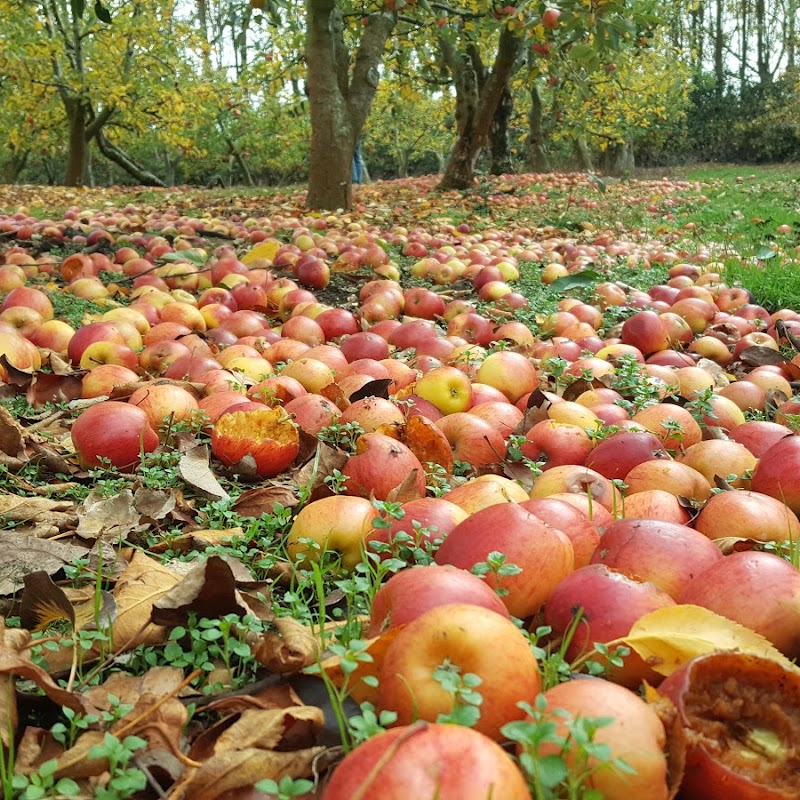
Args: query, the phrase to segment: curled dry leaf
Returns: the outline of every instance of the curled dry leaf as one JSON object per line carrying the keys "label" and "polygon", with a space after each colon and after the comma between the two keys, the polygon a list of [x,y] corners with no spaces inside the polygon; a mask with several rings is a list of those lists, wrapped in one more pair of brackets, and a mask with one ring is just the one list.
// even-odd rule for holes
{"label": "curled dry leaf", "polygon": [[273,629],[260,634],[253,634],[246,638],[257,661],[271,671],[278,673],[298,672],[316,662],[318,651],[318,642],[310,630],[291,617],[283,617],[273,620]]}
{"label": "curled dry leaf", "polygon": [[234,539],[241,538],[245,535],[243,529],[239,526],[223,530],[211,529],[201,529],[190,531],[171,539],[158,542],[150,548],[150,552],[158,554],[171,550],[174,552],[183,553],[194,550],[203,551],[210,547],[223,544],[228,544]]}
{"label": "curled dry leaf", "polygon": [[310,490],[309,502],[331,493],[325,482],[325,478],[333,474],[334,470],[341,470],[347,462],[349,455],[343,451],[319,442],[313,457],[302,466],[297,472],[295,478],[297,485],[306,487]]}
{"label": "curled dry leaf", "polygon": [[431,463],[440,465],[445,471],[447,475],[451,475],[453,471],[454,458],[452,450],[446,437],[438,427],[425,417],[420,415],[414,415],[409,418],[401,432],[400,440],[410,449],[423,465]]}
{"label": "curled dry leaf", "polygon": [[24,433],[22,428],[5,406],[0,406],[0,452],[13,457],[19,456],[23,450],[24,442]]}
{"label": "curled dry leaf", "polygon": [[0,595],[8,595],[19,589],[23,584],[25,575],[38,569],[53,574],[62,569],[64,565],[85,557],[89,552],[86,548],[46,539],[37,538],[14,531],[0,531]]}
{"label": "curled dry leaf", "polygon": [[160,520],[165,518],[176,508],[177,500],[175,490],[150,489],[145,487],[140,487],[135,492],[133,497],[135,509],[143,516],[153,520]]}
{"label": "curled dry leaf", "polygon": [[26,391],[26,401],[34,408],[39,408],[48,403],[59,403],[76,401],[82,397],[82,372],[62,374],[37,372]]}
{"label": "curled dry leaf", "polygon": [[182,796],[183,800],[216,800],[230,791],[233,796],[239,796],[240,791],[268,778],[278,781],[285,776],[296,778],[310,778],[314,776],[317,759],[325,752],[325,747],[313,747],[302,750],[285,752],[269,751],[253,748],[225,752],[212,756],[198,769],[184,787]]}
{"label": "curled dry leaf", "polygon": [[134,496],[130,489],[123,489],[120,493],[110,497],[104,497],[95,490],[88,495],[78,510],[78,525],[76,533],[84,539],[100,539],[110,542],[116,542],[126,539],[129,534],[144,530],[146,526],[141,525],[141,516],[134,504]]}
{"label": "curled dry leaf", "polygon": [[296,491],[287,486],[274,485],[276,486],[261,487],[248,490],[242,493],[237,499],[233,506],[233,510],[240,516],[259,519],[263,514],[273,514],[277,504],[284,508],[292,508],[300,503]]}
{"label": "curled dry leaf", "polygon": [[128,705],[134,705],[141,696],[148,694],[159,697],[174,693],[184,680],[183,670],[174,667],[164,666],[157,666],[138,676],[130,675],[123,673],[113,673],[100,685],[91,687],[85,691],[83,696],[98,710],[111,711],[113,707],[109,697],[113,696],[119,700],[119,704]]}
{"label": "curled dry leaf", "polygon": [[236,588],[236,581],[230,565],[220,556],[211,556],[206,560],[194,566],[182,580],[154,601],[151,613],[151,620],[154,624],[169,627],[186,624],[191,613],[199,617],[217,618],[230,614],[242,616],[253,613]]}
{"label": "curled dry leaf", "polygon": [[178,467],[182,478],[193,487],[210,496],[221,499],[227,498],[228,494],[221,486],[211,470],[209,463],[209,451],[206,444],[190,449],[181,456]]}
{"label": "curled dry leaf", "polygon": [[624,642],[648,663],[659,674],[668,676],[680,666],[695,657],[718,650],[734,650],[771,659],[786,669],[796,671],[800,670],[765,638],[746,627],[699,606],[684,604],[656,610],[639,619],[632,627]]}

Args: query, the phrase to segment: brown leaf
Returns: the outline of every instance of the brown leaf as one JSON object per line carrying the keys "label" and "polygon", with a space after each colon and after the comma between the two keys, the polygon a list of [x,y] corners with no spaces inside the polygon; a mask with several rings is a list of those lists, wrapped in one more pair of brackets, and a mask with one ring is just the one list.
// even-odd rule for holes
{"label": "brown leaf", "polygon": [[321,395],[333,403],[340,411],[344,411],[349,406],[351,402],[345,395],[341,387],[338,383],[331,383],[321,389],[319,393]]}
{"label": "brown leaf", "polygon": [[151,614],[151,621],[157,625],[172,627],[187,623],[190,612],[199,617],[216,618],[232,613],[243,617],[252,612],[236,589],[236,582],[230,566],[224,559],[218,556],[211,556],[206,560],[194,566],[182,580],[154,602]]}
{"label": "brown leaf", "polygon": [[325,747],[314,747],[303,750],[286,752],[267,751],[255,748],[233,751],[227,751],[213,756],[204,763],[185,786],[183,800],[216,800],[226,792],[235,792],[238,797],[239,791],[267,778],[271,778],[278,781],[285,776],[296,778],[313,777],[315,761],[325,751]]}
{"label": "brown leaf", "polygon": [[225,730],[219,737],[214,747],[214,752],[219,753],[253,747],[265,750],[297,750],[314,746],[317,742],[324,726],[324,715],[321,709],[314,706],[303,705],[286,709],[252,710],[245,710],[236,722]]}
{"label": "brown leaf", "polygon": [[54,775],[54,779],[69,778],[75,780],[99,776],[108,770],[109,764],[107,758],[89,758],[89,754],[94,747],[103,744],[104,738],[104,733],[97,731],[87,731],[77,738],[74,746],[62,754],[57,760],[57,766]]}
{"label": "brown leaf", "polygon": [[184,704],[177,697],[168,697],[164,700],[164,695],[145,692],[135,700],[134,708],[112,726],[110,733],[120,732],[120,736],[137,735],[147,740],[149,748],[165,750],[169,752],[180,752],[184,728],[189,718],[188,712]]}
{"label": "brown leaf", "polygon": [[293,508],[300,502],[296,492],[287,486],[275,485],[251,489],[244,492],[239,496],[233,506],[233,510],[240,516],[258,519],[263,515],[274,513],[275,505],[279,504],[284,508]]}
{"label": "brown leaf", "polygon": [[401,433],[401,439],[417,457],[422,464],[430,463],[437,464],[444,468],[447,475],[452,475],[454,460],[452,449],[446,437],[438,427],[429,419],[420,415],[414,415],[408,419]]}
{"label": "brown leaf", "polygon": [[389,400],[389,388],[394,380],[390,378],[372,380],[352,393],[348,398],[351,404],[363,399],[369,397],[376,397]]}
{"label": "brown leaf", "polygon": [[22,453],[24,442],[24,436],[23,429],[5,406],[0,406],[0,451],[10,456],[16,457]]}
{"label": "brown leaf", "polygon": [[105,497],[94,490],[88,495],[78,510],[78,520],[77,534],[84,539],[102,539],[109,542],[117,542],[126,538],[131,533],[143,530],[146,526],[141,525],[141,516],[135,508],[133,493],[127,488],[110,497]]}
{"label": "brown leaf", "polygon": [[522,419],[515,430],[513,434],[525,435],[537,422],[548,419],[548,411],[552,403],[540,389],[536,389],[530,395],[528,399],[526,410]]}
{"label": "brown leaf", "polygon": [[12,594],[23,585],[25,575],[38,569],[54,574],[68,564],[87,555],[88,549],[52,540],[35,538],[15,531],[0,531],[0,595]]}
{"label": "brown leaf", "polygon": [[34,377],[26,392],[26,400],[34,408],[39,408],[47,403],[55,403],[70,402],[82,398],[82,384],[81,373],[54,374],[38,372]]}
{"label": "brown leaf", "polygon": [[739,355],[739,360],[743,363],[753,367],[765,365],[781,365],[787,361],[786,357],[778,350],[763,346],[752,346],[741,351]]}
{"label": "brown leaf", "polygon": [[247,639],[256,660],[272,672],[279,673],[297,672],[316,662],[318,653],[318,641],[311,631],[296,620],[290,617],[280,617],[273,620],[273,628],[261,634],[249,634]]}
{"label": "brown leaf", "polygon": [[414,468],[406,477],[402,482],[387,493],[386,501],[393,502],[404,503],[421,497],[417,481],[418,475],[418,469]]}
{"label": "brown leaf", "polygon": [[25,629],[7,629],[0,618],[0,739],[7,744],[9,734],[16,730],[16,703],[13,687],[14,677],[21,677],[34,683],[55,703],[60,706],[66,706],[73,710],[86,714],[87,708],[82,698],[58,686],[47,671],[30,660],[30,651],[27,647],[31,640],[31,634]]}
{"label": "brown leaf", "polygon": [[140,487],[135,492],[133,498],[135,508],[142,515],[153,520],[161,520],[168,516],[176,507],[176,492],[172,490],[163,490]]}
{"label": "brown leaf", "polygon": [[189,450],[181,456],[179,463],[179,470],[182,477],[186,482],[203,493],[219,499],[227,498],[228,494],[221,486],[211,470],[209,463],[209,452],[207,446],[203,445]]}
{"label": "brown leaf", "polygon": [[179,536],[164,540],[154,545],[149,549],[151,553],[159,554],[171,550],[182,553],[194,550],[202,551],[213,546],[230,543],[234,539],[244,537],[244,530],[238,526],[233,528],[221,530],[213,529],[201,529],[187,532]]}
{"label": "brown leaf", "polygon": [[6,383],[12,385],[27,388],[31,383],[34,374],[33,370],[22,370],[13,365],[8,359],[4,353],[0,357],[0,362],[6,374]]}
{"label": "brown leaf", "polygon": [[119,700],[119,704],[134,705],[140,697],[146,694],[157,696],[168,695],[175,692],[185,678],[183,672],[180,668],[165,666],[152,667],[141,675],[136,676],[118,672],[112,674],[100,685],[91,687],[84,692],[84,697],[96,708],[101,711],[111,711],[113,707],[109,698],[113,696]]}
{"label": "brown leaf", "polygon": [[114,626],[114,647],[116,652],[131,649],[139,644],[154,644],[163,641],[165,637],[163,629],[149,623],[153,605],[157,599],[178,583],[179,579],[157,561],[148,557],[139,551],[135,551],[132,560],[118,581],[113,593],[116,598],[119,610]]}
{"label": "brown leaf", "polygon": [[323,479],[332,474],[334,470],[341,470],[347,461],[349,456],[343,451],[320,442],[317,447],[314,457],[298,470],[295,477],[297,485],[307,487],[310,491],[309,502],[319,497],[329,495],[330,491]]}
{"label": "brown leaf", "polygon": [[23,627],[31,631],[41,631],[50,626],[54,621],[63,619],[75,626],[75,610],[62,589],[53,582],[46,571],[36,571],[25,576],[24,583],[24,591],[20,611],[20,621]]}

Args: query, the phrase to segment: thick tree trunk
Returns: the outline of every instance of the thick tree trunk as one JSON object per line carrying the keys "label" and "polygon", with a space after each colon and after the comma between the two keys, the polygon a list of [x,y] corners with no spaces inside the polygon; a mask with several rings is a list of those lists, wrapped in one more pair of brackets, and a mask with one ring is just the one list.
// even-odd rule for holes
{"label": "thick tree trunk", "polygon": [[767,17],[765,0],[756,0],[755,6],[756,24],[756,52],[757,70],[760,84],[763,88],[771,83],[772,76],[769,63],[769,44],[767,34]]}
{"label": "thick tree trunk", "polygon": [[489,171],[493,175],[499,175],[512,173],[514,168],[509,139],[509,125],[513,110],[513,97],[507,85],[502,94],[494,115],[490,133],[491,166]]}
{"label": "thick tree trunk", "polygon": [[590,149],[585,137],[579,136],[573,140],[573,144],[576,158],[578,162],[579,171],[593,172],[593,163]]}
{"label": "thick tree trunk", "polygon": [[528,113],[529,133],[527,144],[527,160],[528,168],[534,172],[549,172],[551,168],[546,148],[546,137],[544,127],[544,107],[542,99],[540,86],[534,80],[530,87],[531,105]]}
{"label": "thick tree trunk", "polygon": [[633,170],[634,165],[633,146],[628,142],[614,142],[609,146],[605,152],[604,165],[604,173],[609,176],[620,177],[627,175]]}
{"label": "thick tree trunk", "polygon": [[110,161],[116,164],[133,177],[142,185],[151,186],[165,187],[165,183],[159,178],[138,164],[120,148],[109,140],[101,130],[95,137],[101,153]]}
{"label": "thick tree trunk", "polygon": [[454,79],[456,90],[456,108],[457,138],[449,159],[439,188],[445,190],[470,188],[474,182],[474,162],[481,148],[486,144],[497,107],[510,79],[518,65],[517,59],[522,47],[522,40],[505,26],[500,35],[496,57],[491,71],[480,86],[481,76],[474,66],[474,60],[464,55],[455,55],[445,42],[442,49]]}
{"label": "thick tree trunk", "polygon": [[370,14],[351,70],[350,57],[344,40],[342,15],[334,0],[307,0],[306,56],[310,115],[312,132],[311,137],[307,205],[311,208],[348,209],[352,206],[351,166],[356,144],[368,114],[377,86],[386,43],[397,20],[397,14],[386,10]]}
{"label": "thick tree trunk", "polygon": [[69,186],[80,186],[84,185],[86,173],[88,144],[87,135],[88,110],[83,102],[71,99],[66,105],[69,129],[68,146],[68,155],[64,185]]}

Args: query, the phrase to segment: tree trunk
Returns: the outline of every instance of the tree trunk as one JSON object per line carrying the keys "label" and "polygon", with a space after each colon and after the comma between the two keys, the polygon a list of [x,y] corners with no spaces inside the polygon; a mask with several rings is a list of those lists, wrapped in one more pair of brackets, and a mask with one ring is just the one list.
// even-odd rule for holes
{"label": "tree trunk", "polygon": [[84,185],[86,173],[88,143],[86,133],[88,117],[88,110],[83,102],[76,100],[71,100],[65,103],[69,127],[68,150],[68,157],[64,185],[69,186],[80,186]]}
{"label": "tree trunk", "polygon": [[531,105],[528,113],[529,133],[527,144],[527,160],[528,168],[534,172],[549,172],[551,168],[546,149],[546,137],[544,129],[544,107],[542,99],[540,86],[534,80],[530,87]]}
{"label": "tree trunk", "polygon": [[147,186],[156,186],[164,188],[165,184],[162,180],[138,164],[120,148],[109,140],[101,129],[95,136],[99,149],[103,156],[120,167],[139,182],[139,184]]}
{"label": "tree trunk", "polygon": [[510,147],[509,134],[509,125],[513,110],[513,97],[507,85],[502,94],[493,118],[490,134],[491,165],[490,170],[491,175],[500,175],[512,173],[514,169],[514,165]]}
{"label": "tree trunk", "polygon": [[714,47],[714,63],[715,85],[716,92],[719,97],[723,94],[725,86],[724,41],[725,32],[724,29],[724,0],[717,0],[715,12]]}
{"label": "tree trunk", "polygon": [[579,171],[589,172],[593,171],[593,163],[590,149],[586,140],[583,136],[578,136],[573,141],[574,150],[578,163]]}
{"label": "tree trunk", "polygon": [[307,204],[309,208],[350,209],[352,205],[351,167],[356,144],[366,120],[379,80],[379,71],[388,38],[397,20],[397,14],[386,10],[370,14],[351,70],[350,57],[344,40],[342,15],[334,0],[307,0],[306,64],[311,126],[311,139]]}
{"label": "tree trunk", "polygon": [[496,56],[491,72],[480,87],[481,77],[474,65],[474,60],[462,54],[456,55],[448,44],[443,42],[443,52],[453,75],[456,89],[456,108],[457,138],[453,148],[439,188],[445,190],[470,188],[474,182],[474,162],[481,148],[486,144],[497,107],[510,79],[518,65],[518,56],[522,48],[522,39],[516,36],[508,27],[504,27],[500,35]]}
{"label": "tree trunk", "polygon": [[763,88],[771,83],[771,73],[769,63],[769,45],[767,39],[767,24],[765,0],[756,0],[755,6],[756,24],[756,52],[757,72],[760,84]]}
{"label": "tree trunk", "polygon": [[634,166],[633,146],[628,142],[615,142],[610,144],[605,153],[605,166],[604,173],[609,176],[620,177],[630,174]]}

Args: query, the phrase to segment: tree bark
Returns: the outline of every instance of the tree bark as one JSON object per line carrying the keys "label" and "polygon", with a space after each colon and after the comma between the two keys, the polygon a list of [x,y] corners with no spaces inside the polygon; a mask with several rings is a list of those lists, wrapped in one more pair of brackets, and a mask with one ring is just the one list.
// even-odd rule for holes
{"label": "tree bark", "polygon": [[165,187],[165,183],[155,175],[139,165],[119,147],[109,140],[100,129],[95,136],[99,149],[103,156],[119,166],[138,181],[141,185]]}
{"label": "tree bark", "polygon": [[628,142],[615,142],[610,144],[605,153],[605,166],[604,173],[609,176],[620,177],[630,174],[634,166],[633,146]]}
{"label": "tree bark", "polygon": [[456,55],[448,43],[443,42],[442,50],[454,79],[456,91],[456,110],[457,138],[451,153],[439,188],[445,190],[470,188],[474,182],[474,162],[480,150],[486,144],[497,107],[510,79],[518,65],[518,56],[522,48],[522,39],[515,35],[508,27],[504,27],[500,35],[495,61],[488,76],[483,81],[474,59],[464,54]]}
{"label": "tree bark", "polygon": [[725,87],[724,38],[725,34],[724,27],[724,0],[717,0],[715,12],[714,47],[714,63],[715,87],[717,95],[722,96]]}
{"label": "tree bark", "polygon": [[88,143],[86,131],[88,116],[88,110],[85,104],[79,100],[73,99],[65,103],[69,126],[68,145],[68,155],[64,185],[69,186],[80,186],[84,184],[86,170]]}
{"label": "tree bark", "polygon": [[769,45],[767,39],[767,24],[765,0],[756,0],[755,6],[756,42],[756,50],[757,72],[761,87],[769,86],[772,77],[769,62]]}
{"label": "tree bark", "polygon": [[527,144],[527,160],[528,168],[534,172],[549,172],[551,168],[546,148],[546,136],[544,128],[544,107],[541,94],[541,89],[536,81],[532,81],[530,90],[531,104],[528,114],[529,132]]}
{"label": "tree bark", "polygon": [[334,0],[307,0],[306,54],[311,134],[307,204],[309,208],[336,209],[350,209],[352,205],[351,166],[356,144],[366,120],[379,80],[379,71],[388,38],[396,23],[397,13],[386,10],[370,14],[351,68],[350,55],[345,44],[342,15]]}
{"label": "tree bark", "polygon": [[590,172],[593,171],[593,163],[590,150],[586,139],[582,136],[578,136],[573,140],[573,144],[580,171]]}
{"label": "tree bark", "polygon": [[507,84],[503,91],[495,112],[491,127],[490,136],[491,163],[490,172],[493,176],[512,173],[514,168],[509,139],[509,125],[513,110],[513,97]]}

